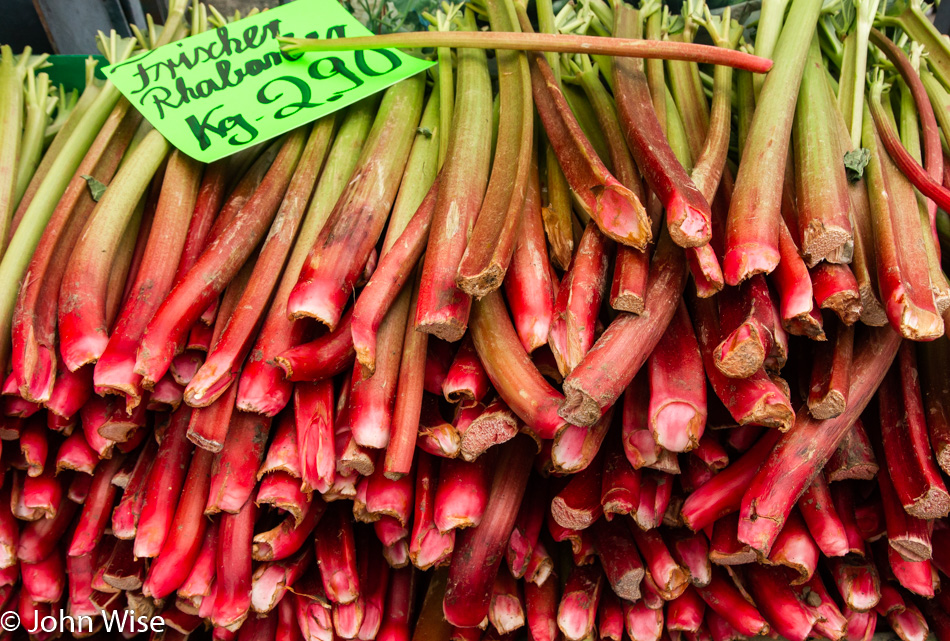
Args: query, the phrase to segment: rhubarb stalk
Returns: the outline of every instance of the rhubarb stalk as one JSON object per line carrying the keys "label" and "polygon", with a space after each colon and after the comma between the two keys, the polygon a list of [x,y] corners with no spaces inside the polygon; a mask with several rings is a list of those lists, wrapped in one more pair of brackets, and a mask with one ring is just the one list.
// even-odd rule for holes
{"label": "rhubarb stalk", "polygon": [[313,317],[331,329],[335,329],[353,290],[355,283],[382,231],[399,186],[399,181],[410,151],[416,126],[422,113],[424,84],[422,76],[416,76],[389,88],[383,98],[377,116],[355,171],[356,177],[347,186],[317,237],[309,255],[301,269],[298,281],[287,300],[287,313],[294,318]]}
{"label": "rhubarb stalk", "polygon": [[729,212],[726,234],[726,250],[722,266],[727,284],[735,285],[757,273],[770,273],[778,266],[781,216],[782,185],[795,106],[808,51],[801,43],[813,33],[820,9],[818,0],[794,0],[776,45],[774,59],[778,62],[767,77],[758,99],[747,142],[744,147]]}

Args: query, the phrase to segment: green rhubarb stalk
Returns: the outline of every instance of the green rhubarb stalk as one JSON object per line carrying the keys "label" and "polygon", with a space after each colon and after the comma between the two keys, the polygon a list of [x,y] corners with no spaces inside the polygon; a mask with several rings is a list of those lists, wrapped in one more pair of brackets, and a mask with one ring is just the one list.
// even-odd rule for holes
{"label": "green rhubarb stalk", "polygon": [[[765,58],[772,58],[784,24],[786,11],[791,0],[763,0],[756,29],[755,54]],[[759,94],[765,81],[765,76],[757,75],[753,81],[755,96]]]}
{"label": "green rhubarb stalk", "polygon": [[[496,56],[499,75],[499,91],[500,117],[497,133],[502,142],[495,150],[491,175],[481,207],[467,247],[459,265],[457,282],[462,290],[479,298],[501,286],[513,254],[521,219],[533,151],[534,119],[531,79],[527,56],[523,53],[511,51],[497,51]],[[512,31],[518,28],[517,16],[510,0],[487,0],[490,23],[493,29]]]}
{"label": "green rhubarb stalk", "polygon": [[936,119],[942,133],[942,137],[948,135],[943,132],[950,132],[950,94],[941,82],[931,72],[924,68],[921,68],[919,74],[926,91],[933,107]]}
{"label": "green rhubarb stalk", "polygon": [[57,96],[49,96],[49,76],[45,73],[34,74],[30,73],[27,77],[26,106],[26,115],[20,147],[19,162],[17,167],[14,200],[14,206],[18,205],[40,161],[46,130],[51,114],[57,103]]}
{"label": "green rhubarb stalk", "polygon": [[[721,180],[728,152],[731,125],[733,69],[723,66],[717,66],[714,70],[712,104],[705,140],[696,160],[691,176],[697,187],[710,202],[713,198]],[[714,43],[719,47],[737,48],[742,32],[742,27],[737,21],[731,20],[731,9],[727,7],[721,17],[712,16],[706,7],[703,23]]]}
{"label": "green rhubarb stalk", "polygon": [[[666,93],[660,89],[666,86],[664,63],[662,60],[651,59],[645,62],[645,71],[653,105],[661,128],[665,133],[667,129],[666,114]],[[640,16],[645,19],[644,32],[646,39],[659,41],[662,37],[662,24],[663,18],[662,3],[658,0],[646,0],[641,5]]]}
{"label": "green rhubarb stalk", "polygon": [[77,89],[67,92],[64,86],[60,85],[58,88],[58,94],[56,97],[55,115],[49,121],[43,134],[43,140],[42,147],[45,149],[54,139],[59,132],[66,124],[77,105],[79,97],[79,93]]}
{"label": "green rhubarb stalk", "polygon": [[676,106],[670,88],[665,89],[665,98],[667,126],[667,137],[670,147],[677,159],[683,166],[689,174],[694,166],[693,154],[690,143],[690,138],[681,115]]}
{"label": "green rhubarb stalk", "polygon": [[[937,310],[942,315],[950,306],[950,287],[940,265],[940,258],[932,231],[928,207],[928,200],[919,191],[914,190],[922,227],[922,237],[930,275],[930,282]],[[912,157],[920,164],[922,158],[922,150],[916,104],[912,93],[903,81],[899,81],[900,95],[900,117],[899,128],[901,141]]]}
{"label": "green rhubarb stalk", "polygon": [[23,84],[25,72],[23,67],[16,63],[11,47],[6,46],[0,47],[0,255],[2,255],[16,203],[17,163],[20,152],[24,97]]}
{"label": "green rhubarb stalk", "polygon": [[[668,72],[670,93],[678,110],[687,134],[692,156],[695,158],[699,156],[709,125],[710,112],[701,84],[697,85],[698,71],[695,75],[692,63],[672,60],[666,62]],[[695,10],[693,0],[689,0],[684,6],[684,18],[687,25],[682,32],[670,37],[676,41],[683,42],[692,42],[695,37],[696,29],[692,15]]]}
{"label": "green rhubarb stalk", "polygon": [[740,150],[744,149],[750,131],[755,108],[754,78],[752,73],[740,70],[737,74],[737,88],[736,92],[737,102],[736,106],[737,110],[737,125],[738,147]]}
{"label": "green rhubarb stalk", "polygon": [[862,136],[862,119],[867,69],[868,41],[873,22],[880,0],[855,0],[854,3],[857,13],[854,31],[845,41],[844,50],[844,67],[842,71],[841,90],[839,90],[839,106],[844,114],[850,131],[852,146],[856,149],[860,147]]}
{"label": "green rhubarb stalk", "polygon": [[[793,131],[795,189],[798,202],[798,234],[802,256],[809,268],[814,267],[822,260],[833,262],[849,262],[853,252],[852,228],[850,218],[851,205],[844,165],[838,152],[837,137],[837,124],[833,113],[829,113],[825,99],[827,88],[826,72],[822,63],[817,33],[811,39],[796,110]],[[848,260],[842,261],[836,257],[840,254]]]}
{"label": "green rhubarb stalk", "polygon": [[808,48],[801,45],[814,34],[822,0],[793,0],[789,15],[775,49],[776,67],[770,72],[759,96],[747,142],[743,150],[727,221],[725,254],[723,262],[723,271],[726,282],[734,286],[758,273],[771,273],[779,263],[779,233],[781,225],[781,203],[788,148],[797,97]]}
{"label": "green rhubarb stalk", "polygon": [[[610,172],[614,173],[609,152],[609,146],[605,134],[600,127],[593,107],[583,90],[572,84],[574,78],[566,78],[562,87],[562,91],[582,131],[593,147],[597,155],[605,164]],[[585,211],[579,210],[578,214],[585,225],[589,218]]]}
{"label": "green rhubarb stalk", "polygon": [[[928,61],[935,75],[945,87],[950,88],[950,46],[945,35],[940,33],[924,12],[922,0],[910,0],[907,5],[899,15],[882,17],[879,21],[886,26],[898,26],[914,40],[924,45],[928,55]],[[876,9],[878,0],[864,0],[874,4]]]}
{"label": "green rhubarb stalk", "polygon": [[15,232],[26,209],[32,200],[33,196],[47,174],[51,166],[89,108],[95,101],[98,96],[103,85],[95,79],[96,60],[90,57],[85,60],[85,88],[66,119],[53,139],[49,144],[20,201],[14,214],[10,235]]}
{"label": "green rhubarb stalk", "polygon": [[[437,52],[438,69],[439,115],[439,128],[442,133],[439,139],[438,165],[441,169],[447,153],[449,136],[446,134],[450,131],[454,110],[454,96],[455,84],[453,64],[453,55],[450,47],[438,47]],[[436,12],[435,16],[426,16],[430,21],[435,23],[430,29],[442,32],[451,31],[455,19],[462,6],[448,3],[443,3],[441,8]]]}
{"label": "green rhubarb stalk", "polygon": [[[546,196],[542,212],[543,225],[551,250],[551,257],[554,264],[564,271],[568,268],[573,252],[574,243],[572,227],[573,221],[570,192],[566,179],[554,153],[552,146],[546,139],[546,134],[542,131],[544,155],[544,181]],[[551,0],[536,0],[539,32],[553,34],[557,33],[556,21]],[[544,52],[558,85],[562,84],[559,55],[553,52]]]}
{"label": "green rhubarb stalk", "polygon": [[832,16],[828,15],[824,15],[819,19],[818,28],[820,39],[820,45],[823,55],[840,71],[843,64],[843,59],[844,53],[843,46],[835,30]]}
{"label": "green rhubarb stalk", "polygon": [[[12,317],[20,281],[44,229],[56,205],[79,164],[120,97],[119,91],[110,83],[106,83],[96,98],[86,111],[52,163],[44,179],[38,186],[0,262],[0,336],[9,337]],[[120,43],[113,35],[109,50],[113,63],[127,58],[134,47],[134,41],[126,40]],[[10,343],[5,337],[0,343],[0,365],[8,362]]]}
{"label": "green rhubarb stalk", "polygon": [[[557,28],[555,22],[555,17],[551,0],[536,0],[536,9],[538,20],[539,31],[542,33],[553,34],[557,33]],[[558,54],[551,52],[545,52],[545,56],[548,62],[551,67],[555,77],[560,84],[560,67]]]}

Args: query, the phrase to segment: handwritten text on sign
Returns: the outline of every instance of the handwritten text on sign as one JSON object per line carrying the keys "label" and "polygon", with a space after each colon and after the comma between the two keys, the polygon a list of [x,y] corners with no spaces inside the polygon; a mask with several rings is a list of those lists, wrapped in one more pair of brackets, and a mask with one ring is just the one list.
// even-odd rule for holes
{"label": "handwritten text on sign", "polygon": [[346,37],[372,35],[335,0],[298,0],[137,56],[104,69],[109,79],[175,147],[197,159],[208,163],[281,134],[344,107],[427,68],[433,64],[390,49],[369,51],[290,53],[281,51],[278,37]]}

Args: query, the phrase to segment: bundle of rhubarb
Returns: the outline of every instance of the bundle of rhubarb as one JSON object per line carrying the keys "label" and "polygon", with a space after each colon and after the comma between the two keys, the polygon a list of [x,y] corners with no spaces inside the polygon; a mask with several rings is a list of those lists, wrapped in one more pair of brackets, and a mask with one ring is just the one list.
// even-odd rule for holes
{"label": "bundle of rhubarb", "polygon": [[[950,289],[940,261],[950,232],[950,46],[917,5],[878,10],[878,0],[767,0],[747,25],[690,1],[678,17],[654,0],[639,7],[585,0],[554,11],[551,1],[480,0],[423,14],[431,31],[328,41],[286,40],[288,50],[429,46],[434,68],[301,128],[206,166],[171,147],[111,85],[92,80],[81,96],[51,98],[39,59],[3,49],[0,64],[0,361],[5,375],[0,400],[0,601],[39,641],[60,635],[40,625],[46,616],[88,617],[70,637],[98,636],[111,613],[162,618],[164,629],[141,634],[154,639],[323,640],[469,639],[731,641],[759,635],[861,641],[889,628],[903,641],[950,640],[950,535],[950,340],[943,334]],[[166,22],[128,40],[100,38],[111,62],[233,20],[201,4],[173,0]]]}

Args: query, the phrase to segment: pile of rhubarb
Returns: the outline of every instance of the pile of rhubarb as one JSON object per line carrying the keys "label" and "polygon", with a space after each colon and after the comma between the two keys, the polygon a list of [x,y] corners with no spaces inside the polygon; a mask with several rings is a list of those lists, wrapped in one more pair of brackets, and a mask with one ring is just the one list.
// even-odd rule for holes
{"label": "pile of rhubarb", "polygon": [[[950,238],[950,47],[918,4],[879,11],[878,0],[822,6],[822,0],[767,0],[747,25],[688,1],[681,17],[652,0],[639,7],[585,0],[554,12],[550,1],[481,0],[425,14],[432,31],[360,39],[288,40],[285,51],[427,46],[435,67],[321,119],[206,166],[175,149],[109,84],[90,79],[81,96],[51,89],[40,58],[0,51],[0,529],[0,604],[32,629],[44,615],[90,616],[99,631],[104,611],[163,617],[166,631],[141,634],[150,639],[359,640],[735,641],[755,636],[860,641],[889,629],[903,641],[950,640],[950,440],[950,287],[940,257]],[[173,0],[167,21],[130,40],[100,38],[111,62],[233,20],[201,4]]]}

